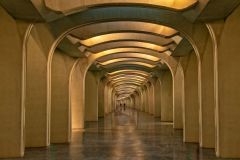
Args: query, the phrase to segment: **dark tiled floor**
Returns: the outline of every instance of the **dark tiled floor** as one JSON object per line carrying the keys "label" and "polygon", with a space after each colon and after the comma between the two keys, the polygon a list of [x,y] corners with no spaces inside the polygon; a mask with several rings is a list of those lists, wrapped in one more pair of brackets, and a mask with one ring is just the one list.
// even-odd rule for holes
{"label": "dark tiled floor", "polygon": [[98,122],[92,122],[86,123],[86,127],[85,131],[73,131],[73,142],[69,145],[52,145],[48,149],[44,148],[27,149],[24,158],[13,159],[15,160],[88,160],[160,160],[221,160],[216,158],[213,150],[204,149],[200,149],[197,144],[184,144],[182,141],[182,131],[172,129],[172,124],[168,123],[162,123],[158,120],[147,114],[130,110],[128,110],[123,113],[117,113],[109,115],[104,119],[102,119]]}

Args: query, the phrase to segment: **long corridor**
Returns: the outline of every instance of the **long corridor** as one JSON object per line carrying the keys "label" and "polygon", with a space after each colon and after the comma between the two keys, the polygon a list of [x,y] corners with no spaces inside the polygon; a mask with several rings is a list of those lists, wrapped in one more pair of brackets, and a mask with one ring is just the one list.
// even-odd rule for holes
{"label": "long corridor", "polygon": [[187,144],[182,142],[182,130],[173,130],[172,123],[164,122],[160,122],[160,120],[146,113],[137,111],[136,110],[126,109],[126,111],[121,111],[110,114],[103,119],[100,119],[99,122],[86,122],[86,129],[73,131],[73,136],[71,145],[65,144],[54,144],[47,148],[41,148],[27,149],[24,158],[13,159],[16,160],[33,160],[31,159],[40,160],[156,160],[211,160],[220,159],[215,157],[214,150],[210,149],[200,149],[197,144]]}

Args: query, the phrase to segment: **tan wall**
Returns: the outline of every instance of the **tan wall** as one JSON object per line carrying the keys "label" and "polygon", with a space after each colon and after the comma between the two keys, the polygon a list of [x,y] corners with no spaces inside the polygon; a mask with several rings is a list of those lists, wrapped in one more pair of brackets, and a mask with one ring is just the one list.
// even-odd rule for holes
{"label": "tan wall", "polygon": [[23,106],[21,105],[22,87],[22,66],[23,68],[22,59],[22,49],[21,42],[15,21],[0,7],[0,17],[1,21],[0,28],[0,55],[1,59],[0,66],[0,71],[1,79],[0,88],[1,92],[0,97],[0,124],[1,128],[0,141],[0,157],[14,157],[23,156],[24,152],[23,131]]}
{"label": "tan wall", "polygon": [[154,95],[155,103],[154,116],[157,117],[161,117],[161,83],[159,79],[156,79],[154,86]]}
{"label": "tan wall", "polygon": [[199,107],[198,86],[198,68],[197,59],[194,51],[187,56],[181,59],[180,61],[183,67],[184,71],[184,86],[185,98],[184,117],[183,115],[184,121],[184,136],[183,138],[185,142],[199,142]]}
{"label": "tan wall", "polygon": [[240,47],[239,43],[240,39],[240,23],[239,19],[240,15],[240,6],[226,19],[223,29],[221,37],[219,41],[217,59],[218,57],[218,97],[219,95],[217,110],[218,115],[217,120],[217,131],[218,135],[217,140],[218,140],[217,147],[217,154],[222,157],[240,157],[240,135],[239,137],[240,129],[240,123],[239,119],[240,111],[240,93],[239,84],[240,80],[239,67],[240,53],[239,55]]}
{"label": "tan wall", "polygon": [[210,39],[209,35],[206,41],[206,46],[201,59],[202,63],[201,71],[202,71],[201,79],[202,91],[202,95],[200,113],[200,141],[200,146],[207,148],[214,148],[215,144],[215,130],[214,125],[215,127],[214,118],[214,80],[213,59],[213,51],[211,41],[211,37]]}
{"label": "tan wall", "polygon": [[85,87],[84,82],[84,78],[81,69],[81,63],[78,63],[75,67],[72,73],[71,80],[70,91],[71,89],[71,104],[72,122],[72,128],[75,129],[84,128],[84,95],[85,97],[84,90]]}
{"label": "tan wall", "polygon": [[50,138],[51,143],[63,143],[70,142],[71,134],[71,115],[70,110],[71,112],[69,89],[69,83],[70,73],[73,66],[76,60],[68,56],[65,55],[67,54],[60,51],[61,50],[56,50],[53,56],[53,60],[52,64],[51,91],[52,95],[51,96],[51,140]]}
{"label": "tan wall", "polygon": [[155,103],[154,88],[155,87],[151,84],[148,88],[148,92],[149,102],[149,112],[150,114],[154,114],[154,111],[155,107],[154,109]]}
{"label": "tan wall", "polygon": [[109,91],[108,93],[109,89],[109,88],[107,84],[104,86],[104,114],[110,113],[109,112],[108,105],[108,101],[109,101],[108,97]]}
{"label": "tan wall", "polygon": [[143,91],[142,95],[143,93],[143,110],[144,112],[148,112],[148,101],[147,92],[147,88],[144,87]]}
{"label": "tan wall", "polygon": [[169,71],[165,71],[162,78],[161,79],[161,97],[161,120],[164,121],[173,121],[173,93],[172,84],[173,84],[171,72],[168,70]]}
{"label": "tan wall", "polygon": [[97,78],[94,74],[93,72],[89,71],[88,70],[85,81],[85,102],[85,121],[97,121],[98,119],[98,83]]}
{"label": "tan wall", "polygon": [[98,117],[104,117],[104,81],[100,80],[102,81],[99,81],[98,88]]}
{"label": "tan wall", "polygon": [[47,123],[48,119],[47,112],[48,112],[47,107],[47,66],[47,59],[48,57],[46,51],[43,46],[43,45],[39,36],[40,30],[39,32],[37,23],[33,28],[29,37],[27,45],[27,66],[26,89],[26,112],[25,117],[26,125],[26,147],[40,147],[48,145],[48,127]]}
{"label": "tan wall", "polygon": [[185,104],[184,99],[184,77],[183,73],[182,68],[179,63],[179,65],[174,76],[173,90],[173,127],[176,129],[183,129],[183,108]]}

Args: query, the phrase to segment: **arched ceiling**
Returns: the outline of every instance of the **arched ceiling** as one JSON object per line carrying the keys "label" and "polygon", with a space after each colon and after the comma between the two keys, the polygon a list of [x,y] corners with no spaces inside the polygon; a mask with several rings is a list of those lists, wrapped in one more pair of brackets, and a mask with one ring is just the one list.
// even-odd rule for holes
{"label": "arched ceiling", "polygon": [[75,12],[81,9],[86,8],[99,6],[108,5],[133,5],[133,4],[154,6],[159,7],[164,7],[175,10],[183,10],[188,8],[194,5],[199,1],[195,0],[99,0],[67,0],[69,1],[61,0],[45,0],[45,3],[47,7],[55,11],[61,12],[67,14],[72,13],[70,12]]}
{"label": "arched ceiling", "polygon": [[[80,51],[84,53],[90,58],[96,59],[94,65],[98,66],[101,70],[105,70],[107,73],[106,75],[111,85],[114,89],[116,96],[125,95],[126,98],[147,83],[151,77],[149,70],[161,69],[158,67],[165,63],[161,59],[160,53],[165,54],[165,56],[170,56],[174,50],[182,40],[183,38],[178,31],[172,28],[162,25],[155,24],[147,22],[131,21],[114,21],[112,22],[102,22],[79,27],[71,31],[67,37],[67,38],[72,44],[77,46]],[[144,70],[138,70],[134,68],[144,68]],[[113,68],[114,72],[109,73]],[[127,69],[123,69],[124,66]]]}
{"label": "arched ceiling", "polygon": [[[53,29],[53,34],[57,35],[63,31],[70,28],[67,26],[75,27],[63,40],[59,45],[59,48],[67,52],[70,50],[75,51],[68,55],[75,57],[80,57],[84,56],[92,60],[96,60],[92,66],[99,70],[104,70],[109,81],[120,98],[127,97],[136,92],[138,88],[146,84],[151,78],[151,72],[157,71],[166,68],[164,63],[169,64],[165,61],[168,56],[177,55],[182,55],[187,48],[189,52],[192,48],[184,36],[175,29],[175,27],[179,29],[185,27],[184,24],[189,24],[191,30],[191,24],[199,19],[211,19],[211,17],[226,17],[232,10],[236,6],[240,4],[239,0],[221,0],[221,2],[214,0],[198,1],[200,0],[67,0],[42,0],[36,1],[32,0],[28,1],[21,0],[17,1],[11,0],[1,0],[0,4],[6,8],[13,17],[27,20],[51,22],[49,26],[58,26]],[[85,22],[84,25],[78,26],[78,22]],[[88,10],[96,10],[92,12],[88,12]],[[215,8],[214,13],[211,8]],[[170,21],[176,21],[175,23]]]}

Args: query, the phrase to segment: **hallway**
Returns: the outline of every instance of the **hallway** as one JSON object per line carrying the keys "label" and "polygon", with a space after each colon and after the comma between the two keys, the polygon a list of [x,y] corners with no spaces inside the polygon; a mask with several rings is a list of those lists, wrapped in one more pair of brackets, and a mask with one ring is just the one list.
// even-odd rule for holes
{"label": "hallway", "polygon": [[24,158],[11,159],[14,160],[78,160],[84,159],[85,160],[216,160],[220,160],[220,158],[216,158],[214,151],[211,149],[200,149],[197,144],[186,144],[182,142],[182,130],[174,130],[171,123],[160,122],[158,118],[155,118],[147,113],[136,111],[128,108],[127,110],[119,113],[112,113],[105,117],[105,119],[100,119],[99,122],[86,122],[86,129],[73,131],[71,145],[63,144],[54,144],[47,148],[42,148],[26,149]]}

